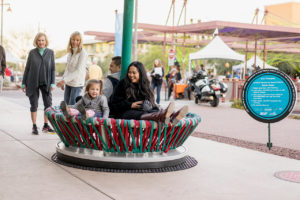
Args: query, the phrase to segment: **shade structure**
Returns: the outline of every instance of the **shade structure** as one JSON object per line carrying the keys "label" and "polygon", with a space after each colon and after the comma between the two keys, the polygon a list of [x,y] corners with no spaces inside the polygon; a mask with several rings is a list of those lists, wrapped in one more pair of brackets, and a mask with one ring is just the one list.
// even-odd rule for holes
{"label": "shade structure", "polygon": [[218,36],[215,36],[215,37],[209,44],[199,51],[194,53],[189,54],[189,74],[191,74],[191,62],[192,60],[211,59],[222,59],[231,60],[244,61],[245,58],[244,55],[240,54],[236,52],[226,45],[224,41]]}
{"label": "shade structure", "polygon": [[[254,56],[248,60],[247,63],[247,69],[254,70],[254,60],[255,56]],[[256,67],[260,67],[258,68],[263,69],[263,60],[261,60],[257,55],[256,57]],[[232,67],[233,71],[241,70],[245,68],[245,64],[244,63],[240,63],[242,64],[236,65]],[[265,64],[265,68],[268,69],[279,69],[277,68],[267,64],[266,62]]]}
{"label": "shade structure", "polygon": [[244,55],[238,53],[233,50],[224,43],[222,39],[218,36],[216,36],[209,44],[199,51],[198,52],[192,53],[189,55],[189,59],[191,60],[206,59],[221,59],[236,60],[243,61],[244,59]]}
{"label": "shade structure", "polygon": [[65,55],[59,58],[55,59],[55,63],[67,63],[67,60],[68,54]]}
{"label": "shade structure", "polygon": [[16,63],[16,64],[20,63],[25,62],[24,60],[19,58],[15,55],[9,50],[7,50],[9,49],[5,50],[6,56],[6,62],[12,63]]}

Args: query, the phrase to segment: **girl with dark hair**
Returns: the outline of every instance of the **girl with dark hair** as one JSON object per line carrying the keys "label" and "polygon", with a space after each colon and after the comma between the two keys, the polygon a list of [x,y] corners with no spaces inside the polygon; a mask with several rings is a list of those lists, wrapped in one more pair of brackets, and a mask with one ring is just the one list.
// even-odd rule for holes
{"label": "girl with dark hair", "polygon": [[158,109],[154,101],[154,96],[152,91],[150,87],[150,83],[147,77],[146,70],[141,62],[135,61],[130,64],[128,68],[126,76],[119,83],[116,87],[114,92],[112,98],[110,105],[111,110],[115,118],[131,119],[140,120],[150,120],[163,122],[167,124],[170,122],[177,122],[186,115],[189,107],[185,106],[181,109],[175,113],[173,113],[174,107],[174,102],[171,102],[166,109]]}
{"label": "girl with dark hair", "polygon": [[85,120],[88,118],[93,117],[99,117],[108,118],[109,114],[109,109],[106,97],[103,95],[102,90],[103,84],[101,80],[90,79],[87,83],[85,90],[85,95],[74,105],[69,107],[65,101],[61,102],[60,106],[65,116],[70,116],[81,115],[82,119]]}

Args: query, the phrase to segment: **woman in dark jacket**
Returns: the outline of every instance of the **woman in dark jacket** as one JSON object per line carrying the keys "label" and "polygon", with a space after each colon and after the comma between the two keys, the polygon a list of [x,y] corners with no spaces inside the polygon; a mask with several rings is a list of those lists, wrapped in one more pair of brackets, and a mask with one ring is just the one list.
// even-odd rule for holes
{"label": "woman in dark jacket", "polygon": [[110,108],[115,118],[131,119],[140,120],[150,120],[163,122],[167,124],[171,121],[178,121],[186,115],[187,111],[187,106],[185,106],[177,112],[173,113],[174,106],[174,102],[171,102],[167,108],[159,110],[154,102],[154,96],[152,91],[150,87],[150,83],[147,77],[145,68],[142,63],[136,61],[131,63],[128,68],[126,76],[119,83],[116,87],[112,97],[112,101],[110,103]]}
{"label": "woman in dark jacket", "polygon": [[[39,96],[39,91],[41,91],[42,96],[44,104],[44,109],[45,109],[52,105],[52,96],[51,92],[55,86],[55,71],[54,52],[47,48],[48,44],[47,36],[43,33],[38,33],[35,37],[33,44],[36,48],[31,50],[28,57],[23,77],[22,86],[23,91],[26,92],[26,96],[28,96],[31,105],[30,109],[31,113],[31,117],[33,125],[32,132],[34,134],[38,134],[36,123],[38,102]],[[48,124],[48,120],[45,114],[44,116],[44,121],[43,132],[53,132],[53,131]]]}

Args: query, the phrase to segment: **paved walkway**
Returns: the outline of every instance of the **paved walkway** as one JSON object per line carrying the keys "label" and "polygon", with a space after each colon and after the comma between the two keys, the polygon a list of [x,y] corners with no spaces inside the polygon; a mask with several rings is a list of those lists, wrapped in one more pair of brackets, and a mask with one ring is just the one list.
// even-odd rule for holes
{"label": "paved walkway", "polygon": [[[274,177],[275,172],[286,170],[300,171],[300,161],[272,155],[228,145],[193,137],[186,142],[186,146],[190,149],[189,155],[195,157],[198,162],[196,167],[182,171],[156,174],[129,174],[94,172],[71,168],[59,165],[51,161],[51,157],[55,152],[55,145],[58,141],[57,135],[45,134],[41,133],[37,136],[31,134],[31,124],[27,98],[17,93],[3,93],[0,97],[0,158],[1,162],[0,169],[0,200],[39,199],[73,199],[139,199],[207,199],[211,200],[224,199],[232,200],[237,199],[278,199],[299,200],[300,196],[299,184],[281,180]],[[244,111],[229,108],[228,104],[221,104],[217,109],[204,105],[196,105],[192,102],[176,101],[177,107],[189,103],[191,112],[199,113],[203,120],[197,129],[199,131],[214,134],[220,134],[260,141],[266,144],[267,125],[252,120]],[[298,136],[300,128],[299,120],[286,119],[276,125],[272,125],[273,135],[273,144],[294,146],[299,148],[300,141]],[[43,113],[39,109],[38,116],[38,126],[42,125]],[[60,101],[62,97],[54,96],[54,105]],[[164,106],[168,102],[162,102]]]}

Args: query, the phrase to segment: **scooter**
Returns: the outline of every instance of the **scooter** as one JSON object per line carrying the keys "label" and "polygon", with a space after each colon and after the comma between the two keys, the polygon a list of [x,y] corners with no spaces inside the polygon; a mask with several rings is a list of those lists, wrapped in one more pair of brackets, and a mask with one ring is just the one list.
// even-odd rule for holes
{"label": "scooter", "polygon": [[217,107],[219,104],[220,98],[224,99],[226,94],[225,94],[228,90],[228,85],[224,83],[215,79],[209,79],[204,71],[200,71],[200,72],[194,74],[190,80],[189,81],[189,86],[194,95],[195,101],[196,104],[201,103],[209,103],[213,107]]}

